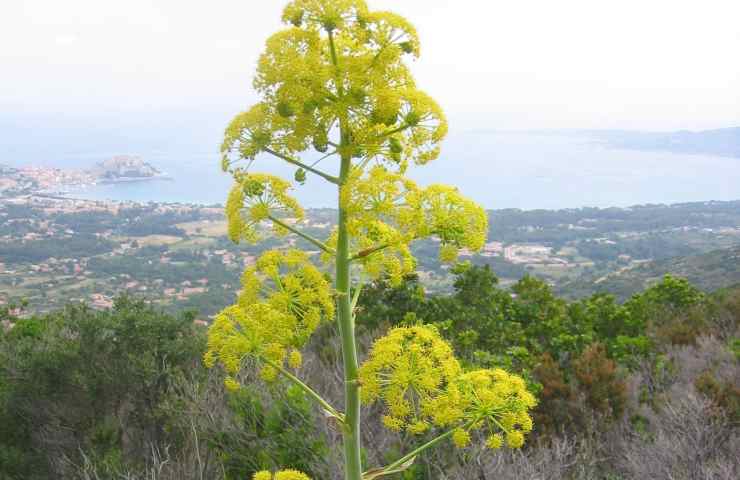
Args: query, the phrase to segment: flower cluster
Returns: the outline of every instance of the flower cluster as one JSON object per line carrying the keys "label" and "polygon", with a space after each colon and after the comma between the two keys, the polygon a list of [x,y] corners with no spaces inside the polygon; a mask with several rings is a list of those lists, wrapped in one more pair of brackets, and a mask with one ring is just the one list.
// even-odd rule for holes
{"label": "flower cluster", "polygon": [[523,445],[525,435],[531,431],[533,424],[528,411],[536,405],[536,399],[527,389],[524,381],[521,377],[508,373],[501,369],[482,369],[464,373],[451,383],[446,391],[436,397],[432,403],[433,419],[436,424],[444,426],[459,426],[453,434],[453,442],[459,447],[465,447],[470,439],[469,431],[480,430],[488,433],[487,447],[494,449],[501,447],[504,442],[511,448],[518,448]]}
{"label": "flower cluster", "polygon": [[[283,20],[291,26],[269,38],[264,52],[259,60],[254,86],[262,98],[261,102],[235,118],[228,128],[222,145],[223,167],[227,171],[234,160],[253,160],[261,151],[289,157],[312,147],[320,153],[333,153],[382,162],[403,171],[410,163],[423,164],[439,156],[439,143],[447,133],[446,119],[439,105],[430,97],[417,88],[403,58],[419,56],[419,40],[415,28],[400,16],[387,12],[370,12],[363,0],[295,0],[284,9]],[[331,142],[330,136],[341,121],[349,137]]]}
{"label": "flower cluster", "polygon": [[305,344],[322,320],[330,320],[334,314],[334,305],[330,286],[323,274],[310,263],[305,253],[297,250],[292,250],[285,252],[269,251],[262,255],[255,266],[246,270],[242,279],[243,289],[236,304],[223,310],[216,316],[208,334],[208,347],[205,357],[206,365],[212,366],[219,360],[229,375],[225,385],[232,390],[239,387],[234,377],[242,369],[244,359],[251,357],[267,361],[260,372],[265,380],[273,380],[277,373],[273,365],[281,365],[286,361],[291,368],[298,368],[303,360],[298,349]]}
{"label": "flower cluster", "polygon": [[303,345],[323,319],[333,319],[335,307],[331,287],[325,276],[311,263],[306,252],[294,249],[286,251],[271,250],[262,254],[254,266],[247,268],[242,276],[242,290],[238,298],[238,305],[245,307],[262,302],[274,310],[285,313],[296,320],[293,342],[296,345]]}
{"label": "flower cluster", "polygon": [[[266,174],[247,174],[235,171],[235,183],[229,194],[226,205],[226,214],[228,222],[228,234],[230,239],[235,242],[242,240],[253,242],[258,240],[257,225],[272,216],[286,216],[302,219],[305,213],[296,200],[287,194],[291,187],[290,183],[278,177]],[[273,222],[275,234],[282,235],[286,233],[285,229],[278,224]]]}
{"label": "flower cluster", "polygon": [[[366,274],[373,279],[385,275],[394,283],[398,283],[416,268],[416,262],[410,251],[409,244],[416,238],[414,226],[419,215],[405,204],[404,199],[409,192],[418,190],[416,184],[398,173],[392,172],[381,166],[374,166],[362,177],[361,170],[356,169],[341,190],[340,202],[347,215],[347,229],[351,238],[353,251],[358,254],[357,260],[362,266]],[[328,239],[330,246],[336,242],[335,234]]]}
{"label": "flower cluster", "polygon": [[404,430],[413,434],[423,433],[433,426],[453,428],[452,439],[455,445],[464,448],[470,441],[470,431],[483,430],[489,433],[487,444],[490,448],[499,448],[504,442],[511,448],[522,447],[524,435],[532,430],[532,421],[528,412],[536,403],[534,396],[527,390],[523,379],[499,369],[491,369],[463,372],[448,343],[442,339],[434,327],[420,326],[395,328],[374,343],[368,359],[360,368],[361,398],[365,404],[381,400],[387,409],[383,420],[385,425],[392,430]]}
{"label": "flower cluster", "polygon": [[441,241],[440,260],[444,262],[453,262],[457,257],[459,248],[465,248],[471,251],[479,251],[484,245],[488,230],[488,218],[484,209],[474,202],[461,195],[456,188],[443,185],[431,185],[422,191],[411,193],[407,198],[408,203],[414,206],[416,211],[421,212],[422,218],[419,219],[417,237],[437,236]]}
{"label": "flower cluster", "polygon": [[442,339],[436,329],[430,326],[396,327],[385,336],[375,342],[368,359],[360,368],[361,398],[367,404],[379,399],[386,405],[387,413],[382,420],[389,429],[398,430],[405,429],[412,433],[422,433],[430,427],[431,407],[436,404],[435,399],[441,391],[445,391],[451,382],[461,374],[461,368],[449,344]]}
{"label": "flower cluster", "polygon": [[293,469],[286,470],[281,470],[277,472],[273,475],[270,471],[261,471],[254,474],[251,480],[311,480],[308,476],[301,472]]}
{"label": "flower cluster", "polygon": [[[453,263],[460,248],[476,251],[483,247],[488,227],[486,212],[474,202],[464,197],[454,188],[438,185],[420,189],[413,181],[378,164],[363,175],[361,169],[355,169],[346,184],[342,186],[340,200],[347,216],[347,228],[352,240],[352,248],[366,275],[373,279],[385,276],[394,284],[400,283],[404,276],[412,272],[416,266],[416,261],[410,252],[409,244],[416,239],[435,236],[440,240],[440,260]],[[326,242],[331,246],[336,246],[336,230]],[[322,257],[324,261],[332,260],[330,255],[326,252]]]}

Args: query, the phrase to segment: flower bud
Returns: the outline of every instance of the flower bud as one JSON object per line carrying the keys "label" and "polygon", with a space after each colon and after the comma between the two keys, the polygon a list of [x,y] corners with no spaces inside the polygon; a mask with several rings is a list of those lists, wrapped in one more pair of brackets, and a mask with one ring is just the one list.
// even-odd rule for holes
{"label": "flower bud", "polygon": [[260,196],[264,191],[264,186],[262,183],[255,181],[248,181],[244,183],[243,189],[245,194],[250,197],[256,196]]}
{"label": "flower bud", "polygon": [[280,102],[277,107],[278,114],[282,117],[286,118],[291,117],[296,114],[292,106],[286,102]]}
{"label": "flower bud", "polygon": [[304,114],[308,114],[314,111],[319,107],[319,103],[315,100],[309,100],[303,103],[303,112]]}
{"label": "flower bud", "polygon": [[313,146],[315,150],[321,153],[326,153],[328,149],[328,138],[326,133],[322,131],[314,136],[313,142]]}
{"label": "flower bud", "polygon": [[271,134],[265,131],[260,132],[256,132],[252,134],[252,140],[255,146],[260,150],[264,148],[269,145],[272,139]]}
{"label": "flower bud", "polygon": [[306,180],[306,171],[302,168],[300,168],[295,172],[294,177],[295,181],[301,184],[304,184]]}
{"label": "flower bud", "polygon": [[412,42],[408,41],[406,41],[401,43],[400,42],[399,46],[403,52],[409,54],[413,53],[414,49]]}
{"label": "flower bud", "polygon": [[462,429],[456,429],[453,433],[452,440],[456,447],[463,448],[470,444],[470,434],[466,431]]}
{"label": "flower bud", "polygon": [[410,111],[405,117],[405,121],[407,125],[414,126],[418,125],[420,121],[420,117],[419,116],[416,112],[412,111]]}
{"label": "flower bud", "polygon": [[389,114],[385,112],[374,110],[371,115],[371,120],[373,124],[383,124],[387,126],[392,126],[397,122],[398,118],[398,111]]}
{"label": "flower bud", "polygon": [[363,158],[366,152],[365,149],[364,149],[360,147],[355,147],[352,153],[352,157],[355,158]]}
{"label": "flower bud", "polygon": [[389,140],[389,146],[392,153],[396,153],[400,154],[403,150],[403,147],[400,141],[395,137],[391,137]]}
{"label": "flower bud", "polygon": [[503,443],[503,439],[501,435],[497,433],[490,436],[488,438],[486,442],[486,445],[489,449],[496,450],[502,447]]}
{"label": "flower bud", "polygon": [[289,355],[288,359],[288,363],[291,368],[295,369],[299,368],[302,364],[302,356],[300,352],[296,350],[293,350]]}
{"label": "flower bud", "polygon": [[302,25],[304,13],[303,11],[299,11],[294,14],[290,20],[291,25],[292,23],[295,27],[299,27]]}
{"label": "flower bud", "polygon": [[349,92],[352,99],[355,103],[360,105],[364,103],[367,97],[367,93],[362,89],[357,88],[353,89]]}
{"label": "flower bud", "polygon": [[514,430],[507,432],[506,439],[507,445],[511,448],[521,448],[524,443],[524,436],[522,432],[517,430]]}

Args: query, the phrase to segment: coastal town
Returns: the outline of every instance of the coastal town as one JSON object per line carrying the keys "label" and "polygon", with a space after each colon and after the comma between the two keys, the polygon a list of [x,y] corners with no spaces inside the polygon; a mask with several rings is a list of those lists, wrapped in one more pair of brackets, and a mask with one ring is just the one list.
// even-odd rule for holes
{"label": "coastal town", "polygon": [[[145,298],[168,309],[193,308],[205,319],[230,303],[240,288],[239,279],[244,268],[252,264],[264,249],[295,245],[310,252],[312,246],[293,237],[273,238],[265,224],[266,241],[255,245],[235,245],[226,238],[227,226],[221,207],[171,203],[144,203],[79,199],[63,191],[72,186],[81,186],[100,181],[103,176],[129,178],[139,175],[159,175],[154,169],[142,171],[142,164],[119,158],[96,172],[24,167],[0,169],[0,306],[25,298],[33,310],[57,308],[72,300],[103,309],[112,306],[117,296],[126,293]],[[650,222],[650,214],[639,209],[545,212],[530,212],[507,210],[491,212],[489,240],[480,252],[461,251],[460,260],[491,266],[503,285],[509,285],[525,275],[537,275],[555,287],[582,278],[592,278],[595,286],[608,277],[665,256],[700,253],[737,244],[740,237],[740,215],[735,204],[709,203],[679,207],[695,213],[687,214],[672,207],[660,207],[675,213],[673,220],[656,228]],[[450,291],[453,279],[448,266],[438,264],[434,239],[414,244],[413,251],[419,261],[419,278],[429,292]],[[311,209],[297,226],[319,238],[327,237],[333,227],[331,210]]]}
{"label": "coastal town", "polygon": [[14,167],[0,164],[0,198],[32,194],[42,194],[55,195],[76,192],[100,183],[110,183],[130,181],[141,181],[160,178],[167,178],[167,176],[154,167],[137,156],[119,155],[97,163],[89,169],[67,169],[48,167],[32,166]]}

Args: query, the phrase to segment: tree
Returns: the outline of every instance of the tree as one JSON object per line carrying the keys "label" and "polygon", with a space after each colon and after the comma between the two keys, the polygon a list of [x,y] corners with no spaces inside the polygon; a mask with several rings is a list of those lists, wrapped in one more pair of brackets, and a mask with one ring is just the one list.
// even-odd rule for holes
{"label": "tree", "polygon": [[[227,388],[239,389],[238,373],[247,366],[258,365],[263,379],[271,382],[280,374],[301,387],[342,427],[346,480],[362,479],[360,403],[382,402],[387,408],[383,423],[392,429],[419,435],[438,427],[447,431],[386,467],[366,471],[364,478],[374,478],[403,470],[419,452],[451,437],[459,447],[468,444],[471,430],[490,430],[489,447],[500,447],[504,434],[510,447],[520,447],[532,423],[527,411],[536,402],[521,379],[499,369],[465,372],[435,327],[421,325],[397,327],[375,343],[366,362],[360,367],[355,336],[354,310],[365,282],[383,278],[396,285],[416,267],[409,245],[415,240],[433,236],[439,239],[441,261],[453,262],[462,247],[477,252],[485,242],[488,221],[484,210],[451,187],[435,184],[423,189],[404,176],[408,168],[435,160],[448,127],[443,113],[437,103],[417,87],[404,61],[419,56],[419,40],[415,30],[404,18],[389,12],[370,12],[363,0],[296,0],[288,4],[281,17],[290,27],[271,36],[258,63],[254,86],[262,100],[230,122],[222,147],[222,168],[232,174],[235,181],[226,205],[231,240],[257,242],[263,221],[271,223],[277,235],[295,234],[315,247],[325,265],[334,267],[333,286],[313,263],[310,253],[297,250],[268,250],[242,277],[243,288],[236,304],[219,313],[210,329],[206,364],[220,363],[229,374]],[[335,318],[341,338],[345,385],[344,412],[336,408],[296,377],[301,361],[300,349],[318,326]],[[337,189],[338,211],[336,227],[326,240],[316,239],[297,227],[305,212],[290,194],[293,184],[275,176],[251,171],[257,160],[269,156],[296,166],[295,184],[319,180]]]}
{"label": "tree", "polygon": [[179,438],[166,428],[178,412],[166,411],[162,408],[169,397],[172,384],[180,374],[192,371],[205,347],[205,334],[193,322],[193,316],[187,312],[173,317],[132,298],[119,297],[110,311],[96,311],[78,304],[46,315],[15,319],[13,328],[6,331],[0,325],[0,479],[72,478],[71,468],[86,456],[109,468],[140,467],[151,445],[175,444]]}

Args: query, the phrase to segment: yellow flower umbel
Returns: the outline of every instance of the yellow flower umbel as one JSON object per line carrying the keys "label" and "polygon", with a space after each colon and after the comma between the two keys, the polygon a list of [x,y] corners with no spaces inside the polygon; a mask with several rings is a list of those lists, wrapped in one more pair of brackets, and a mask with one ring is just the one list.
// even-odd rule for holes
{"label": "yellow flower umbel", "polygon": [[431,185],[425,189],[407,196],[407,202],[420,212],[421,217],[418,221],[418,237],[436,236],[441,240],[440,257],[441,261],[448,263],[455,261],[459,248],[465,248],[471,251],[478,251],[483,247],[488,231],[488,218],[484,209],[474,202],[461,195],[456,188],[443,185]]}
{"label": "yellow flower umbel", "polygon": [[242,276],[242,290],[238,298],[238,305],[244,308],[259,302],[264,302],[276,311],[286,314],[295,321],[294,337],[291,344],[297,346],[303,345],[322,320],[331,320],[334,316],[335,306],[331,287],[324,275],[311,263],[307,254],[299,250],[292,249],[285,251],[271,250],[262,254],[254,266],[246,269]]}
{"label": "yellow flower umbel", "polygon": [[[240,172],[235,172],[235,183],[229,194],[226,205],[226,214],[228,222],[228,236],[235,244],[242,240],[249,242],[254,242],[258,240],[257,227],[260,222],[273,218],[284,217],[291,217],[295,219],[302,219],[305,213],[296,200],[287,194],[291,187],[290,183],[275,176],[264,174],[247,174]],[[273,223],[275,233],[281,235],[286,233],[286,229],[277,223]]]}
{"label": "yellow flower umbel", "polygon": [[[483,247],[488,229],[487,216],[483,209],[451,187],[436,185],[423,189],[407,178],[380,165],[375,165],[362,177],[360,169],[355,170],[346,185],[342,186],[340,200],[348,216],[347,229],[351,236],[351,246],[356,259],[369,279],[387,277],[393,286],[399,284],[405,276],[413,272],[416,267],[416,260],[411,253],[410,244],[417,239],[435,236],[440,240],[440,259],[445,262],[455,262],[460,247],[476,252]],[[326,243],[332,247],[336,246],[337,236],[335,230]],[[329,261],[333,258],[328,252],[322,255],[323,261]]]}
{"label": "yellow flower umbel", "polygon": [[489,434],[487,445],[491,448],[499,448],[505,441],[510,448],[520,448],[524,442],[524,435],[532,430],[532,421],[528,411],[537,404],[534,396],[528,391],[522,379],[501,369],[491,369],[463,372],[450,347],[433,326],[396,327],[374,343],[367,361],[360,367],[361,397],[365,404],[381,400],[387,411],[382,420],[387,428],[397,431],[404,430],[413,434],[423,433],[433,426],[451,428],[451,437],[454,444],[461,448],[470,444],[471,430],[486,430]]}
{"label": "yellow flower umbel", "polygon": [[[227,381],[227,387],[233,390],[235,386],[234,376],[238,373],[245,358],[252,357],[282,366],[286,360],[290,368],[298,368],[301,363],[299,348],[303,346],[322,320],[332,320],[334,313],[334,305],[330,286],[320,271],[309,262],[306,253],[296,250],[290,250],[286,252],[268,251],[259,258],[255,266],[247,269],[242,278],[243,289],[237,304],[225,309],[216,316],[208,334],[208,349],[205,355],[206,364],[212,366],[219,359],[230,377]],[[274,367],[268,364],[262,368],[262,377],[271,381],[277,375]]]}
{"label": "yellow flower umbel", "polygon": [[[525,436],[534,427],[528,411],[536,405],[536,399],[526,388],[526,384],[521,377],[508,373],[501,369],[484,369],[464,373],[451,383],[445,393],[436,397],[430,404],[430,411],[435,422],[440,425],[456,425],[464,431],[481,430],[488,432],[487,446],[493,449],[500,448],[504,442],[511,448],[518,448],[523,445]],[[463,435],[458,429],[453,436],[454,443],[459,446],[464,446],[462,441]]]}
{"label": "yellow flower umbel", "polygon": [[277,472],[273,475],[268,471],[261,471],[254,474],[251,480],[311,480],[307,475],[297,470],[288,469],[286,470],[281,470]]}
{"label": "yellow flower umbel", "polygon": [[[419,212],[412,211],[405,203],[407,193],[419,190],[415,183],[399,174],[379,165],[372,168],[362,177],[362,169],[355,170],[346,185],[342,187],[340,200],[346,211],[348,219],[347,228],[351,238],[351,250],[356,253],[358,264],[362,266],[364,273],[372,280],[386,275],[393,284],[397,284],[417,267],[408,245],[416,238],[416,224],[420,216]],[[336,245],[336,231],[329,239],[329,245]],[[326,261],[330,256],[324,255]]]}
{"label": "yellow flower umbel", "polygon": [[[235,118],[227,130],[222,147],[224,171],[239,159],[252,160],[261,152],[290,157],[311,147],[321,153],[331,152],[379,162],[403,171],[410,163],[424,164],[438,157],[440,143],[447,133],[447,122],[441,109],[435,101],[417,88],[403,59],[419,55],[419,40],[415,28],[402,17],[389,12],[371,12],[362,0],[343,0],[317,1],[295,0],[284,9],[283,20],[291,26],[271,36],[259,61],[254,86],[262,98],[261,102]],[[346,141],[346,151],[336,142],[329,142],[330,134],[341,118],[345,131],[352,131],[351,145]]]}
{"label": "yellow flower umbel", "polygon": [[435,398],[446,390],[450,382],[457,378],[461,372],[461,368],[448,343],[442,339],[434,326],[395,327],[386,335],[375,342],[367,360],[360,368],[361,397],[364,403],[370,403],[376,400],[382,400],[387,410],[384,420],[385,425],[392,430],[401,430],[405,429],[411,433],[422,433],[430,427],[431,411],[430,407],[436,403]]}

